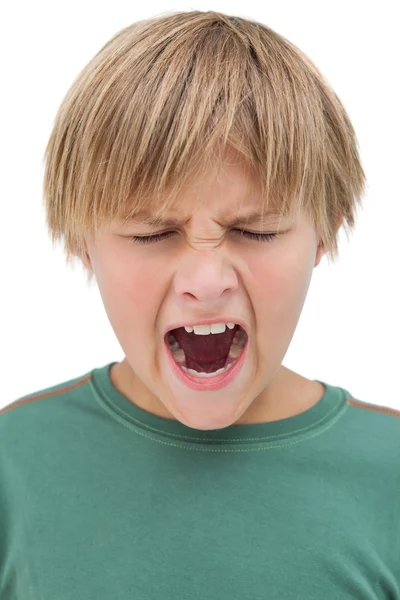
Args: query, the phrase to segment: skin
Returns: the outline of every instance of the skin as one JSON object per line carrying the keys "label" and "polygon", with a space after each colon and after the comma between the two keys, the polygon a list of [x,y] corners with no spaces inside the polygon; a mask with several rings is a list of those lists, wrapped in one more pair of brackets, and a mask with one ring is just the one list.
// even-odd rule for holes
{"label": "skin", "polygon": [[[86,237],[86,254],[82,259],[85,267],[94,273],[109,321],[125,354],[124,360],[112,367],[110,374],[113,384],[130,401],[144,410],[164,418],[177,420],[190,427],[201,430],[221,429],[233,425],[257,423],[287,418],[308,410],[323,397],[324,387],[286,368],[282,363],[298,323],[315,267],[319,264],[325,251],[308,216],[304,214],[299,218],[286,217],[279,223],[275,217],[262,224],[242,225],[247,231],[268,233],[282,231],[281,236],[270,242],[242,238],[227,225],[234,217],[260,208],[257,181],[243,163],[230,160],[217,172],[216,168],[198,176],[182,193],[170,214],[188,222],[178,227],[151,227],[133,223],[123,227],[116,219],[95,238]],[[231,384],[221,390],[202,392],[192,390],[179,381],[169,367],[163,344],[163,333],[169,325],[221,314],[237,317],[247,323],[249,335],[249,353],[243,368]],[[166,231],[175,231],[170,237],[146,245],[134,243],[128,236],[157,234]]]}

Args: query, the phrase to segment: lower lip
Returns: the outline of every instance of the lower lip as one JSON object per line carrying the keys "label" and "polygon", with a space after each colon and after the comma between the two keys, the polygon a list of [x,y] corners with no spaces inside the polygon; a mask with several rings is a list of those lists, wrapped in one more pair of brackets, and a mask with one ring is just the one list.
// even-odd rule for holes
{"label": "lower lip", "polygon": [[248,344],[248,339],[241,354],[234,365],[227,371],[211,379],[199,378],[188,374],[181,369],[173,358],[168,342],[164,338],[164,343],[167,355],[171,365],[172,369],[178,378],[188,387],[196,391],[213,391],[218,390],[229,385],[238,374],[242,367],[246,359]]}

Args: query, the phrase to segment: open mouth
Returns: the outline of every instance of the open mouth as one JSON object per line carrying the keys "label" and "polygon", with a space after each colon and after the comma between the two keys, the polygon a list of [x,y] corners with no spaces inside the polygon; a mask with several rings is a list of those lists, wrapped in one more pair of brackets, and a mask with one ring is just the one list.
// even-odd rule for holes
{"label": "open mouth", "polygon": [[212,377],[220,375],[228,370],[236,363],[243,351],[248,340],[247,334],[240,325],[235,325],[233,330],[226,328],[224,333],[201,335],[197,335],[193,332],[189,334],[183,326],[166,333],[166,340],[169,346],[173,358],[182,370],[191,375],[199,377]]}

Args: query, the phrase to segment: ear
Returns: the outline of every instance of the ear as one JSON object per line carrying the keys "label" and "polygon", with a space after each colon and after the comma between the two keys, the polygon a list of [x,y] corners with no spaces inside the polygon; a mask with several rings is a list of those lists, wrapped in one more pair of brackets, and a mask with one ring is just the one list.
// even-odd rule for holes
{"label": "ear", "polygon": [[93,273],[93,269],[91,260],[86,241],[84,243],[84,250],[83,254],[79,256],[79,257],[83,264],[86,270]]}
{"label": "ear", "polygon": [[322,258],[326,252],[325,246],[324,245],[322,241],[320,241],[318,245],[315,260],[314,267],[318,266]]}
{"label": "ear", "polygon": [[[321,239],[320,241],[317,248],[317,249],[314,267],[319,265],[320,262],[322,258],[326,252],[326,249]],[[336,231],[337,233],[343,223],[343,215],[341,212],[337,220]]]}

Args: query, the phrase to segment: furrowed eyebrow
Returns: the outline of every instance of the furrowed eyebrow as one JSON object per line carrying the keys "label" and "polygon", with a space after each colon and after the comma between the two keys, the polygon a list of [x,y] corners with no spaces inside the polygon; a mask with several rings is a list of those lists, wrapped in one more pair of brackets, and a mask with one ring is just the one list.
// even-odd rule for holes
{"label": "furrowed eyebrow", "polygon": [[[129,221],[135,224],[141,224],[149,226],[164,227],[176,227],[187,223],[189,219],[181,220],[173,218],[163,219],[144,212],[139,212]],[[277,218],[281,216],[279,212],[275,211],[267,211],[262,215],[258,212],[251,213],[236,219],[229,224],[232,226],[243,225],[243,224],[247,225],[257,223],[263,223],[266,219]]]}

